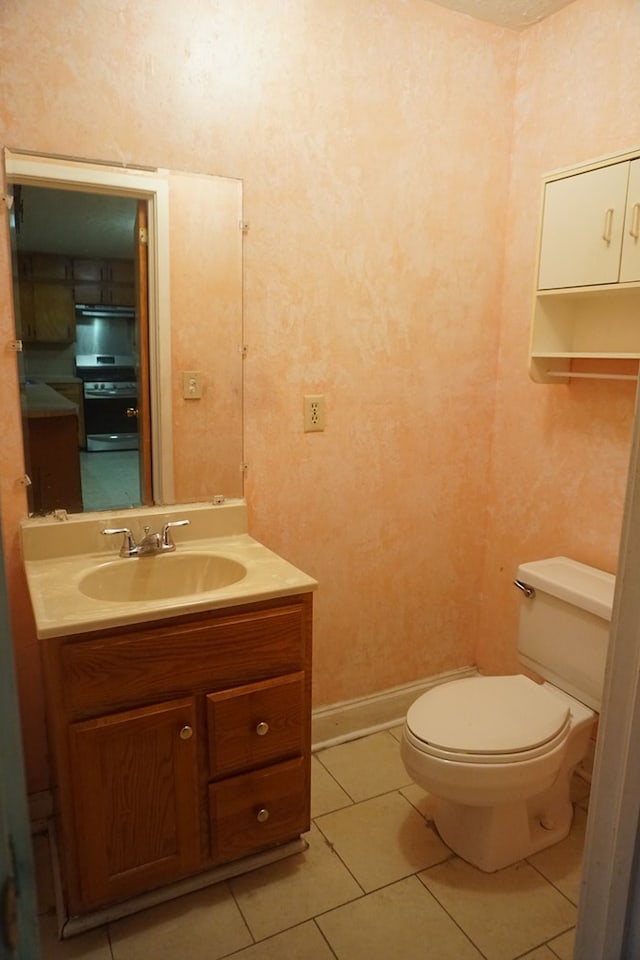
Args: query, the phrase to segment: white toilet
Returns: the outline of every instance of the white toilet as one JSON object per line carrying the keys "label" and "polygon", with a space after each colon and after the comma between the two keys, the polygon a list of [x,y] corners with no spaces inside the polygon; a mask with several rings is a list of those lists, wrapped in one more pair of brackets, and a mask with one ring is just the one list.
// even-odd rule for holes
{"label": "white toilet", "polygon": [[600,708],[615,582],[614,576],[561,556],[520,565],[515,584],[522,592],[518,639],[520,661],[546,681],[540,685],[524,675],[466,678],[437,685],[419,697],[408,710],[401,743],[401,755],[410,777],[436,798],[435,825],[446,844],[461,857],[488,873],[505,867],[563,839],[569,831],[573,814],[569,785],[576,766],[584,759]]}

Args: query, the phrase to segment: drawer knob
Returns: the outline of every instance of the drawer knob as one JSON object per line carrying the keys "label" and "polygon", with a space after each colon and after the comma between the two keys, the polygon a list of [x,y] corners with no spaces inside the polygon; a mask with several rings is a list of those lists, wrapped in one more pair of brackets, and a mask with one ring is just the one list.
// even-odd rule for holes
{"label": "drawer knob", "polygon": [[261,808],[257,814],[257,821],[261,823],[266,822],[269,818],[269,811],[265,808]]}
{"label": "drawer knob", "polygon": [[186,740],[190,739],[193,735],[193,729],[190,725],[186,725],[181,728],[179,735],[181,740]]}
{"label": "drawer knob", "polygon": [[267,734],[269,730],[269,723],[262,721],[257,724],[256,728],[256,732],[258,736],[263,736]]}

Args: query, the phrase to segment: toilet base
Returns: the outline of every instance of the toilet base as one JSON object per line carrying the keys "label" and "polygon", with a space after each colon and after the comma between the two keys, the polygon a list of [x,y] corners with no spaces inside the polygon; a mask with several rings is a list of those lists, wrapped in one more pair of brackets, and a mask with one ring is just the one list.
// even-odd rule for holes
{"label": "toilet base", "polygon": [[485,872],[493,872],[515,863],[564,839],[569,833],[573,818],[573,806],[569,799],[569,782],[562,772],[555,784],[541,795],[524,800],[489,807],[469,806],[442,799],[437,800],[434,823],[442,839],[458,856]]}

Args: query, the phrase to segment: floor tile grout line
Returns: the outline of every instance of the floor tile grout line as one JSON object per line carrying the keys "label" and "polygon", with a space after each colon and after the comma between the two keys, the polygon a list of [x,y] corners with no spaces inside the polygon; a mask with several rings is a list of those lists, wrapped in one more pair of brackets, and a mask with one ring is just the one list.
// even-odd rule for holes
{"label": "floor tile grout line", "polygon": [[[431,890],[427,886],[419,874],[427,871],[423,870],[416,873],[415,876],[425,890],[439,907],[449,918],[452,922],[484,960],[490,960],[487,955],[464,929],[456,919]],[[453,853],[448,861],[460,859]],[[437,866],[437,863],[432,866]],[[427,870],[432,868],[426,868]]]}
{"label": "floor tile grout line", "polygon": [[[337,850],[334,843],[330,840],[317,822],[315,825],[321,836],[324,843],[329,849],[331,853],[335,855],[361,891],[362,896],[366,896],[367,892],[363,887]],[[359,899],[359,896],[346,901],[346,903]]]}
{"label": "floor tile grout line", "polygon": [[[417,878],[436,902],[447,914],[454,923],[465,935],[486,960],[489,960],[480,948],[464,930],[445,906],[431,890],[427,886],[419,874],[428,872],[432,867],[428,867],[416,874]],[[550,938],[532,946],[527,947],[524,952],[517,955],[509,960],[521,960],[531,952],[549,944],[551,940],[564,935],[571,930],[575,928],[574,924],[555,934]],[[540,877],[548,884],[554,888],[557,892],[562,893],[538,870],[536,870]],[[453,854],[449,859],[462,861],[462,859]],[[526,858],[518,863],[526,863],[530,866],[533,867]],[[571,902],[564,894],[563,896],[573,907],[577,906]],[[433,867],[439,865],[434,863]]]}
{"label": "floor tile grout line", "polygon": [[537,872],[539,876],[543,878],[548,883],[574,907],[578,911],[578,903],[574,902],[555,882],[548,877],[532,862],[529,859],[525,858],[525,862]]}
{"label": "floor tile grout line", "polygon": [[340,782],[330,769],[322,762],[321,757],[322,750],[313,755],[322,766],[325,771],[343,792],[348,796],[352,805],[358,802],[344,786]]}
{"label": "floor tile grout line", "polygon": [[227,879],[224,883],[240,915],[249,935],[253,942],[252,946],[259,942],[252,931],[247,918],[234,891],[232,883]]}
{"label": "floor tile grout line", "polygon": [[322,929],[317,922],[317,917],[313,917],[313,921],[314,925],[323,939],[331,953],[336,960],[340,960],[338,955]]}
{"label": "floor tile grout line", "polygon": [[[331,810],[328,810],[316,815],[313,819],[330,815],[341,810],[347,809],[351,806],[356,806],[394,793],[398,793],[404,796],[401,791],[415,785],[411,780],[405,783],[381,790],[381,792],[372,794],[358,799],[352,799],[350,804],[346,804]],[[404,797],[419,814],[420,812],[408,798]]]}
{"label": "floor tile grout line", "polygon": [[105,929],[111,960],[116,960],[116,958],[114,950],[114,946],[111,935],[111,925],[107,923]]}
{"label": "floor tile grout line", "polygon": [[541,949],[546,946],[557,958],[556,952],[550,945],[552,941],[566,934],[575,928],[575,925],[574,925],[556,934],[551,938],[547,939],[536,945],[528,948],[523,952],[511,959],[514,960],[524,960],[532,951]]}

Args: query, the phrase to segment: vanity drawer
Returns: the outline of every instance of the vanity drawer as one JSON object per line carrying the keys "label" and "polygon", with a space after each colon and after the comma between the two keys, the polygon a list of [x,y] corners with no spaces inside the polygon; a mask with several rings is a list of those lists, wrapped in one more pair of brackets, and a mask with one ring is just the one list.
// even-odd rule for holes
{"label": "vanity drawer", "polygon": [[302,754],[305,747],[305,679],[303,671],[294,674],[207,695],[207,720],[209,744],[209,764],[210,776],[215,778]]}
{"label": "vanity drawer", "polygon": [[65,711],[73,718],[114,710],[129,704],[141,704],[175,696],[198,693],[207,693],[305,669],[308,657],[306,619],[302,602],[177,624],[157,624],[153,627],[110,634],[93,639],[88,635],[63,644],[60,655],[60,680]]}
{"label": "vanity drawer", "polygon": [[275,843],[286,841],[309,829],[308,760],[299,758],[209,785],[209,803],[212,855],[215,861],[225,861],[244,856]]}

